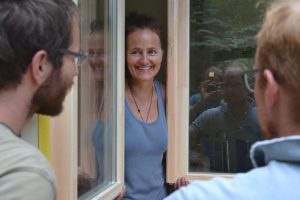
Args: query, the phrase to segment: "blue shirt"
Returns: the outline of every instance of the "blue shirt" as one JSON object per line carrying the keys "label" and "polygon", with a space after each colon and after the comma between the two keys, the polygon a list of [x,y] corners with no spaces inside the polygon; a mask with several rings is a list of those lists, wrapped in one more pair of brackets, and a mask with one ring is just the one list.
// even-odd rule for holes
{"label": "blue shirt", "polygon": [[192,105],[196,104],[197,102],[201,100],[202,96],[201,97],[201,93],[196,93],[192,95],[189,99],[189,104]]}
{"label": "blue shirt", "polygon": [[252,146],[250,153],[252,162],[255,168],[247,173],[237,174],[233,179],[215,178],[210,181],[194,181],[186,187],[180,189],[169,196],[166,200],[194,200],[198,199],[221,200],[282,200],[286,199],[291,200],[300,200],[300,192],[299,188],[300,182],[300,135],[292,136],[279,138],[257,142]]}
{"label": "blue shirt", "polygon": [[98,120],[95,127],[93,131],[93,143],[96,153],[97,169],[97,180],[98,184],[100,184],[104,182],[104,161],[105,163],[104,156],[104,133],[105,125],[103,121],[99,120]]}
{"label": "blue shirt", "polygon": [[125,177],[126,193],[124,199],[149,200],[158,200],[162,199],[167,195],[165,185],[165,178],[163,164],[163,156],[167,148],[167,126],[165,114],[163,97],[160,89],[160,85],[158,81],[155,81],[154,84],[158,98],[158,116],[156,121],[152,123],[146,123],[136,118],[131,111],[127,101],[125,101]]}
{"label": "blue shirt", "polygon": [[258,140],[261,139],[260,127],[257,118],[257,110],[255,106],[251,105],[248,110],[241,119],[238,119],[229,112],[227,104],[223,104],[216,108],[212,108],[205,111],[194,120],[191,125],[198,130],[201,135],[206,157],[207,155],[210,160],[210,171],[233,172],[237,172],[248,171],[251,167],[251,163],[249,157],[249,150],[251,145]]}

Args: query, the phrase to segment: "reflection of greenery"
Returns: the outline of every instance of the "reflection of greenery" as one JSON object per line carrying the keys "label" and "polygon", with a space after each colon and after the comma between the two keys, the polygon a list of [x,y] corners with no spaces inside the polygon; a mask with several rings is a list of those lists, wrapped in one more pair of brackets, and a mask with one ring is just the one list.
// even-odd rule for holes
{"label": "reflection of greenery", "polygon": [[[238,48],[255,48],[255,36],[260,27],[262,21],[258,20],[258,12],[254,7],[258,4],[253,4],[253,0],[247,0],[239,1],[234,0],[219,1],[214,0],[209,1],[199,0],[194,2],[194,4],[200,4],[202,9],[200,10],[195,10],[191,8],[191,28],[194,29],[191,33],[191,47],[200,48],[211,48],[217,50],[225,50],[229,51]],[[200,8],[200,6],[195,5],[194,8]]]}
{"label": "reflection of greenery", "polygon": [[263,12],[265,5],[269,0],[190,0],[190,45],[191,51],[190,67],[191,71],[190,76],[191,86],[191,90],[195,92],[196,88],[194,85],[198,85],[201,75],[205,70],[208,67],[217,63],[222,63],[231,60],[245,60],[245,63],[249,63],[253,60],[256,43],[255,37],[261,25]]}
{"label": "reflection of greenery", "polygon": [[[229,50],[237,48],[245,48],[250,47],[254,48],[255,46],[255,40],[253,36],[257,31],[260,26],[260,22],[256,24],[252,25],[241,29],[241,30],[235,28],[231,28],[230,26],[223,24],[224,27],[228,27],[222,34],[218,34],[213,32],[201,29],[196,32],[199,34],[206,32],[206,33],[207,34],[203,35],[203,40],[201,41],[192,42],[192,47],[207,47],[214,48],[220,50]],[[253,34],[248,34],[251,33]]]}

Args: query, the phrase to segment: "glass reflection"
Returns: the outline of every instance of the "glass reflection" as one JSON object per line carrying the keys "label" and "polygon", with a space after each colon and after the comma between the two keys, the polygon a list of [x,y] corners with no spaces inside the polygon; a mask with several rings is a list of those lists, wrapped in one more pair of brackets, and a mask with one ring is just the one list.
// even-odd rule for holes
{"label": "glass reflection", "polygon": [[249,157],[249,149],[252,144],[262,138],[261,135],[257,117],[255,102],[251,96],[249,96],[244,86],[241,78],[246,68],[245,66],[239,63],[230,63],[229,66],[225,69],[222,88],[223,94],[223,104],[215,108],[208,109],[202,113],[194,120],[190,126],[190,135],[192,139],[190,144],[191,148],[191,151],[197,151],[200,156],[200,160],[198,157],[198,163],[194,161],[195,169],[200,169],[203,165],[202,170],[218,172],[242,172],[251,169],[251,165]]}
{"label": "glass reflection", "polygon": [[197,93],[193,94],[189,99],[190,109],[189,108],[190,116],[189,121],[191,122],[201,113],[205,110],[221,105],[223,97],[221,88],[222,86],[222,70],[216,67],[212,66],[207,69],[204,74],[203,81],[199,84],[197,89],[198,89]]}
{"label": "glass reflection", "polygon": [[189,170],[196,172],[210,172],[233,173],[247,171],[252,168],[249,157],[249,147],[256,141],[261,139],[261,135],[257,117],[255,101],[253,93],[247,90],[242,79],[243,72],[252,68],[255,49],[255,36],[260,26],[262,20],[260,17],[265,5],[266,1],[255,1],[249,0],[239,1],[229,0],[225,2],[220,0],[215,1],[211,0],[191,0],[190,5],[190,89],[190,94],[189,135],[190,139],[189,152]]}
{"label": "glass reflection", "polygon": [[98,0],[94,1],[80,1],[81,15],[81,47],[87,52],[88,56],[87,62],[80,68],[79,91],[79,136],[78,144],[79,150],[78,167],[78,196],[81,199],[87,199],[97,194],[106,186],[112,182],[113,165],[112,158],[113,139],[112,126],[112,83],[112,70],[108,67],[110,64],[107,54],[111,44],[105,26],[107,19],[104,14],[104,6],[107,2]]}

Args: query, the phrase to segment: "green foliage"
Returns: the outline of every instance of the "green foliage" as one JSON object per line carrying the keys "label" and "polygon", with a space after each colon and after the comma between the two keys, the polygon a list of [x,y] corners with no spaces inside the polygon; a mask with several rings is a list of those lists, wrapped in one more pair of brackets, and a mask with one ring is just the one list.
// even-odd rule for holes
{"label": "green foliage", "polygon": [[[238,48],[255,48],[255,36],[261,25],[261,20],[258,19],[259,17],[255,2],[247,0],[241,1],[226,0],[210,1],[199,0],[194,2],[194,4],[191,8],[191,48],[210,48],[213,50],[224,50],[229,51]],[[235,2],[236,6],[233,6]]]}
{"label": "green foliage", "polygon": [[255,37],[258,32],[261,25],[265,6],[270,0],[190,0],[190,92],[193,93],[197,92],[197,86],[201,80],[201,76],[207,68],[213,65],[221,68],[225,67],[227,63],[234,61],[238,61],[247,65],[247,67],[252,68],[256,44],[256,40]]}

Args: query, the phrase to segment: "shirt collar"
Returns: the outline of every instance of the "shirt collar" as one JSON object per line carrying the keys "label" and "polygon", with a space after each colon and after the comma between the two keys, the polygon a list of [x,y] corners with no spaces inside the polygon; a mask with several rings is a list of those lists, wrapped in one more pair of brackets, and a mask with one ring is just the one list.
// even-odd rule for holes
{"label": "shirt collar", "polygon": [[274,160],[285,162],[300,162],[300,135],[295,135],[291,136],[276,138],[269,140],[259,141],[252,145],[250,152],[250,157],[254,167],[258,167],[266,165],[271,161]]}

